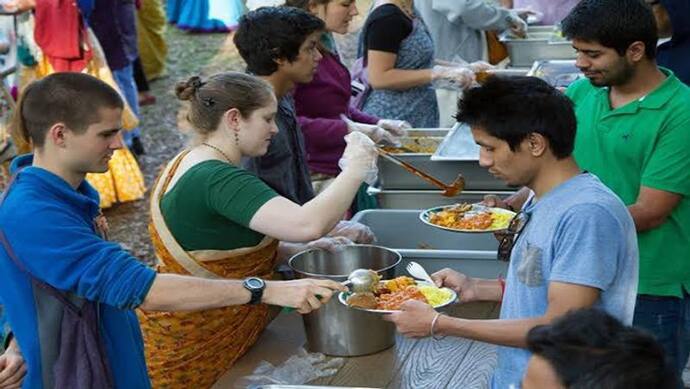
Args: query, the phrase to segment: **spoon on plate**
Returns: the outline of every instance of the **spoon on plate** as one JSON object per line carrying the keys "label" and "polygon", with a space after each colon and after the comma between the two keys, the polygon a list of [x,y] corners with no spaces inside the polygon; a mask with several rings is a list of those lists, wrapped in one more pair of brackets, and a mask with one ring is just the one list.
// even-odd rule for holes
{"label": "spoon on plate", "polygon": [[419,264],[411,260],[406,267],[407,272],[415,278],[418,279],[423,280],[430,283],[431,285],[435,285],[433,280],[425,269]]}

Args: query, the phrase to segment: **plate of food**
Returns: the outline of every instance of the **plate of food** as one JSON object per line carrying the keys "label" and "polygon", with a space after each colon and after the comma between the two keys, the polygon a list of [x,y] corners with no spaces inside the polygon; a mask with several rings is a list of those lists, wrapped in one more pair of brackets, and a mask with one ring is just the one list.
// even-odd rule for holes
{"label": "plate of food", "polygon": [[402,276],[389,280],[383,280],[378,282],[375,286],[373,292],[362,293],[344,292],[340,292],[338,298],[341,303],[353,309],[363,310],[369,312],[385,314],[392,313],[399,311],[402,304],[410,300],[418,300],[430,305],[434,308],[442,308],[456,301],[457,297],[456,292],[448,288],[439,288],[434,285],[424,281],[417,281],[410,277],[406,276]]}
{"label": "plate of food", "polygon": [[452,205],[435,207],[424,211],[420,214],[420,220],[430,226],[450,231],[468,233],[481,233],[501,231],[507,229],[511,221],[516,214],[512,211],[501,208],[493,208],[478,204],[460,203]]}

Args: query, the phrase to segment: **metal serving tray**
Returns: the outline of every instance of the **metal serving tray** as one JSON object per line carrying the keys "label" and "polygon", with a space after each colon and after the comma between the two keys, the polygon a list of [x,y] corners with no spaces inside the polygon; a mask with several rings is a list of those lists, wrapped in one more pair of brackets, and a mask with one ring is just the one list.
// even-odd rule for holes
{"label": "metal serving tray", "polygon": [[[395,154],[398,158],[424,171],[445,182],[450,183],[457,177],[458,173],[462,173],[466,182],[465,189],[472,191],[483,191],[510,190],[506,184],[492,176],[486,169],[479,166],[478,161],[479,151],[470,134],[467,126],[458,124],[449,131],[434,154]],[[379,188],[385,190],[433,190],[437,188],[388,160],[380,158],[378,166],[379,170]],[[457,151],[459,143],[464,151],[459,155],[452,155]]]}
{"label": "metal serving tray", "polygon": [[459,196],[453,197],[444,197],[441,190],[384,190],[370,186],[367,190],[368,194],[376,197],[380,208],[385,209],[424,209],[442,205],[449,205],[461,202],[466,202],[473,203],[482,201],[486,195],[493,194],[503,198],[514,193],[510,191],[464,191]]}
{"label": "metal serving tray", "polygon": [[419,219],[420,210],[366,210],[356,214],[352,220],[369,226],[377,237],[377,244],[386,247],[392,248],[399,252],[403,258],[401,264],[396,268],[402,272],[410,261],[418,261],[428,272],[434,272],[448,267],[464,273],[474,277],[493,278],[507,274],[507,263],[496,260],[498,243],[493,234],[465,234],[447,231],[429,226],[423,223]]}
{"label": "metal serving tray", "polygon": [[541,60],[539,61],[535,61],[527,75],[541,78],[554,87],[567,87],[573,82],[585,76],[575,65],[576,61],[574,60]]}
{"label": "metal serving tray", "polygon": [[542,26],[537,29],[533,27],[528,28],[526,39],[505,35],[499,39],[506,46],[512,67],[530,67],[536,60],[555,59],[574,59],[576,54],[570,41],[565,40],[556,33],[554,26]]}

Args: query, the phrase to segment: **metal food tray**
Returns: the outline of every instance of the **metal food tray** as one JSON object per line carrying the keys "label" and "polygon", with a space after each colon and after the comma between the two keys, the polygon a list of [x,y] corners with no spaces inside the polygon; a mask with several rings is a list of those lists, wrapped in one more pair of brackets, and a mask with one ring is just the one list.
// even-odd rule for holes
{"label": "metal food tray", "polygon": [[362,210],[351,219],[370,227],[376,236],[378,245],[394,249],[402,255],[402,262],[396,268],[401,275],[410,261],[418,261],[428,272],[435,272],[447,267],[451,268],[474,277],[491,278],[507,274],[507,262],[497,261],[497,252],[498,242],[492,234],[461,234],[443,230],[426,225],[419,220],[420,210]]}
{"label": "metal food tray", "polygon": [[[476,191],[509,190],[506,184],[492,176],[487,170],[478,165],[478,147],[474,142],[467,126],[456,124],[446,135],[439,147],[433,155],[413,153],[394,154],[396,157],[445,182],[449,183],[453,181],[460,172],[464,175],[466,183],[465,190]],[[379,188],[383,190],[436,190],[437,188],[425,181],[386,159],[379,158]],[[457,157],[448,154],[457,151],[457,142],[463,142],[460,148],[473,149]],[[457,134],[463,138],[458,139]]]}
{"label": "metal food tray", "polygon": [[385,190],[373,187],[366,189],[368,194],[376,197],[379,207],[383,209],[412,209],[429,208],[441,205],[449,205],[461,202],[467,202],[472,203],[481,202],[485,196],[491,194],[503,198],[515,193],[511,191],[463,191],[459,196],[453,197],[444,197],[441,190]]}
{"label": "metal food tray", "polygon": [[556,34],[554,26],[542,26],[540,29],[528,28],[527,35],[525,38],[521,38],[504,35],[499,40],[506,46],[512,67],[530,67],[536,60],[553,59],[574,59],[576,55],[571,42],[564,39]]}
{"label": "metal food tray", "polygon": [[431,157],[431,161],[478,161],[480,148],[475,142],[472,136],[470,128],[467,124],[461,123],[457,123],[449,132],[441,144],[436,151]]}
{"label": "metal food tray", "polygon": [[584,74],[577,68],[575,60],[541,60],[539,61],[535,61],[527,75],[541,78],[554,87],[566,87],[578,79],[584,77]]}

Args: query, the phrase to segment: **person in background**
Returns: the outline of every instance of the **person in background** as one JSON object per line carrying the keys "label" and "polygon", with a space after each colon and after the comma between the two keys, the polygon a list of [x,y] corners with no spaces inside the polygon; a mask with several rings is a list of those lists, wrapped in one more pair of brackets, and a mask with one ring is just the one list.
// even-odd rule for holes
{"label": "person in background", "polygon": [[[18,59],[22,64],[19,77],[20,92],[32,82],[56,72],[83,72],[99,78],[122,93],[108,65],[98,40],[85,23],[93,9],[94,3],[86,2],[64,2],[25,0],[16,0],[3,5],[6,9],[19,10],[33,9],[34,23],[20,26],[20,38],[21,46],[17,51],[23,53]],[[88,173],[86,178],[96,189],[99,194],[101,208],[107,208],[119,202],[127,202],[142,199],[146,189],[143,176],[136,160],[128,148],[124,147],[115,150],[109,162],[109,170],[104,173]],[[128,103],[123,110],[123,129],[130,130],[136,128],[139,121]],[[28,153],[32,147],[23,136],[14,136],[18,133],[14,127],[12,139],[18,153]]]}
{"label": "person in background", "polygon": [[370,89],[363,92],[361,107],[363,112],[378,117],[390,117],[408,122],[414,128],[439,128],[439,112],[434,87],[449,87],[460,89],[470,86],[474,81],[474,70],[469,67],[461,67],[435,66],[434,47],[433,39],[426,25],[416,12],[412,0],[377,0],[364,25],[361,35],[360,57],[362,65],[365,69]]}
{"label": "person in background", "polygon": [[308,83],[298,83],[295,88],[294,99],[299,125],[304,135],[309,168],[315,193],[325,189],[339,173],[338,161],[342,155],[346,145],[344,138],[349,132],[361,132],[368,136],[376,143],[394,144],[410,125],[402,121],[381,119],[364,113],[351,104],[351,78],[349,70],[342,64],[332,33],[343,34],[347,33],[350,22],[358,13],[355,0],[287,0],[286,5],[300,8],[320,18],[325,23],[325,31],[321,36],[318,49],[322,56],[312,80]]}
{"label": "person in background", "polygon": [[534,327],[527,333],[527,348],[532,354],[521,387],[525,389],[576,389],[595,388],[618,389],[675,389],[677,385],[677,377],[674,372],[669,370],[665,362],[664,350],[651,334],[636,328],[623,325],[620,321],[600,309],[580,309],[569,313],[556,320],[551,324]]}
{"label": "person in background", "polygon": [[[136,8],[134,0],[97,0],[93,9],[87,19],[89,25],[93,30],[102,48],[114,77],[128,104],[133,110],[135,115],[139,118],[139,102],[137,88],[134,76],[134,63],[139,56],[138,51],[136,25]],[[138,127],[124,133],[125,145],[136,155],[141,155],[146,151],[141,141],[141,128]]]}
{"label": "person in background", "polygon": [[[114,151],[122,146],[121,131],[123,102],[118,92],[100,80],[82,73],[64,72],[50,75],[28,85],[16,111],[21,135],[34,145],[34,154],[19,156],[13,162],[14,183],[7,191],[0,209],[0,228],[1,234],[0,266],[3,270],[3,281],[0,285],[0,299],[7,313],[7,318],[27,366],[24,388],[53,388],[57,378],[67,387],[75,387],[77,379],[86,387],[100,387],[91,382],[96,374],[115,388],[151,388],[144,357],[143,342],[134,309],[139,308],[149,311],[199,311],[257,302],[298,308],[300,312],[309,312],[328,300],[335,290],[343,290],[343,286],[330,280],[265,281],[263,285],[235,280],[202,278],[185,275],[157,273],[124,250],[118,243],[104,240],[107,224],[100,212],[98,194],[83,178],[89,172],[104,172]],[[83,339],[75,339],[75,333],[62,331],[64,304],[68,300],[83,310],[96,313],[87,318],[80,317],[77,321],[88,320],[100,330],[90,334],[91,354],[78,355],[58,353],[64,340],[66,349],[75,350],[71,346],[82,344]],[[98,362],[77,377],[71,369],[56,371],[55,366],[72,366],[85,360]],[[350,179],[355,182],[361,175],[362,166],[353,161]],[[200,387],[179,382],[183,387]]]}
{"label": "person in background", "polygon": [[210,32],[228,32],[233,30],[237,27],[238,21],[244,12],[244,3],[240,0],[168,0],[166,6],[167,18],[168,22],[185,31],[201,33]]}
{"label": "person in background", "polygon": [[489,77],[483,86],[466,90],[458,105],[457,121],[470,125],[475,142],[481,146],[479,164],[511,186],[528,186],[532,196],[510,224],[498,250],[500,259],[510,261],[506,280],[477,279],[446,268],[432,276],[437,285],[455,289],[463,303],[474,301],[502,302],[499,320],[475,320],[455,318],[440,314],[430,306],[418,301],[404,303],[402,312],[390,314],[386,319],[394,322],[401,333],[408,336],[449,335],[498,344],[498,364],[492,379],[492,388],[501,389],[520,384],[531,354],[525,349],[528,330],[538,325],[548,324],[571,310],[597,306],[627,324],[632,322],[637,287],[638,253],[633,220],[621,200],[594,175],[582,171],[572,156],[577,125],[571,101],[562,93],[540,79],[532,77],[495,77]]}
{"label": "person in background", "polygon": [[[415,8],[429,28],[434,44],[436,63],[445,64],[449,62],[464,63],[470,63],[490,60],[486,32],[491,31],[510,29],[515,35],[522,36],[526,33],[527,24],[521,17],[519,12],[495,5],[484,0],[429,0],[415,2]],[[452,116],[460,92],[455,90],[437,89],[436,92],[439,110],[441,127],[451,127],[454,123]]]}
{"label": "person in background", "polygon": [[147,0],[141,2],[139,9],[137,11],[137,37],[139,53],[144,74],[150,82],[165,75],[165,66],[168,49],[165,39],[166,19],[165,12],[160,0]]}
{"label": "person in background", "polygon": [[[140,107],[147,105],[155,104],[156,100],[155,96],[150,93],[150,86],[147,78],[142,67],[141,60],[138,56],[137,59],[133,62],[132,67],[134,79],[136,85],[138,97],[138,103]],[[145,152],[142,148],[141,153]]]}
{"label": "person in background", "polygon": [[[303,10],[292,7],[264,7],[250,12],[243,17],[233,39],[240,54],[247,64],[247,71],[258,76],[271,84],[278,100],[278,109],[275,119],[279,131],[272,139],[266,155],[245,159],[243,166],[254,173],[279,194],[298,204],[304,204],[314,199],[314,191],[311,182],[304,139],[295,110],[292,92],[297,84],[310,82],[316,74],[322,55],[318,48],[325,24],[321,19]],[[371,243],[375,237],[369,228],[361,224],[343,220],[328,236],[345,238],[357,243]]]}
{"label": "person in background", "polygon": [[690,230],[687,222],[690,218],[690,147],[690,88],[684,84],[668,69],[658,66],[656,60],[657,30],[652,10],[642,0],[582,0],[562,22],[563,32],[577,50],[577,65],[587,78],[573,83],[565,92],[575,104],[578,126],[574,156],[582,168],[596,175],[624,201],[635,222],[640,250],[640,280],[633,324],[654,334],[665,349],[677,373],[681,374],[687,363],[690,350],[690,265]]}
{"label": "person in background", "polygon": [[[257,157],[266,153],[277,130],[274,119],[277,111],[276,97],[270,84],[251,75],[231,72],[214,75],[205,81],[195,76],[177,85],[176,92],[179,99],[189,101],[188,119],[197,136],[196,142],[168,163],[153,189],[151,204],[151,236],[159,262],[158,273],[190,274],[211,279],[248,279],[260,285],[275,277],[274,268],[289,255],[321,244],[301,244],[322,238],[334,227],[350,204],[368,168],[374,164],[377,155],[372,142],[360,134],[369,144],[350,144],[344,154],[349,166],[335,181],[332,188],[302,205],[280,196],[260,179],[240,167],[242,157]],[[147,366],[154,387],[208,388],[252,346],[273,316],[266,305],[257,304],[202,311],[197,313],[140,311],[139,315],[146,347]],[[310,299],[310,307],[300,307],[302,313],[321,306],[319,299]],[[285,246],[281,241],[293,242]]]}
{"label": "person in background", "polygon": [[445,61],[456,61],[460,59],[467,62],[485,61],[486,43],[483,31],[504,30],[510,29],[515,35],[522,35],[526,33],[527,24],[520,16],[518,11],[499,6],[483,0],[429,0],[416,2],[414,6],[429,28],[435,45],[435,58]]}
{"label": "person in background", "polygon": [[[639,285],[633,324],[654,334],[665,350],[676,372],[680,375],[687,363],[690,350],[690,263],[686,258],[690,248],[690,233],[686,221],[690,219],[690,136],[690,89],[669,70],[658,66],[656,61],[657,29],[651,8],[640,0],[582,0],[563,21],[563,33],[572,41],[577,53],[576,64],[587,78],[574,83],[565,91],[574,103],[578,124],[574,155],[582,168],[596,175],[624,201],[635,223],[640,253]],[[528,191],[524,189],[506,200],[492,199],[486,204],[519,209],[528,197]]]}
{"label": "person in background", "polygon": [[659,65],[667,68],[673,71],[678,78],[687,85],[690,86],[690,1],[684,0],[647,0],[647,3],[651,5],[655,17],[659,35],[660,38],[671,38],[657,47],[657,61]]}
{"label": "person in background", "polygon": [[577,4],[580,0],[499,0],[501,5],[507,8],[512,8],[517,9],[534,11],[540,17],[535,24],[546,25],[556,25],[560,23]]}

